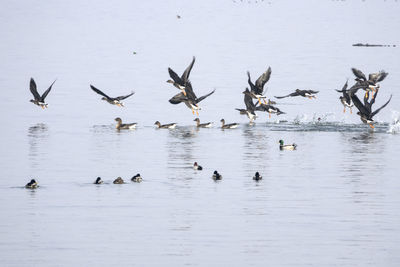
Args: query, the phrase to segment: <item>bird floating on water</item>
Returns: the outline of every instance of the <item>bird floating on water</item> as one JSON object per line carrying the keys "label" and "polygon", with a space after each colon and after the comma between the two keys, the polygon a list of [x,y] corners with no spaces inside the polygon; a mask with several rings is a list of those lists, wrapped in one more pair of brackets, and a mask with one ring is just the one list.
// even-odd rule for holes
{"label": "bird floating on water", "polygon": [[214,180],[222,180],[222,175],[221,175],[215,170],[212,177]]}
{"label": "bird floating on water", "polygon": [[52,83],[48,89],[41,95],[39,94],[37,90],[37,86],[33,78],[31,78],[30,83],[30,90],[32,94],[34,97],[34,99],[31,99],[30,102],[34,103],[34,104],[39,106],[43,109],[48,108],[48,104],[46,102],[45,104],[45,99],[51,90],[53,85],[54,84],[56,80]]}
{"label": "bird floating on water", "polygon": [[253,180],[258,181],[262,179],[262,177],[259,173],[258,170],[253,177]]}
{"label": "bird floating on water", "polygon": [[202,170],[203,169],[202,166],[198,165],[197,161],[196,163],[195,161],[193,166],[194,170]]}
{"label": "bird floating on water", "polygon": [[135,129],[137,124],[138,123],[133,123],[123,124],[121,118],[117,117],[116,119],[115,117],[115,121],[117,121],[116,129],[118,130],[125,129]]}
{"label": "bird floating on water", "polygon": [[103,184],[103,182],[101,178],[102,177],[97,177],[97,178],[94,183],[95,184]]}
{"label": "bird floating on water", "polygon": [[31,179],[31,181],[25,185],[25,188],[30,189],[36,189],[38,186],[37,181],[36,183],[35,179]]}
{"label": "bird floating on water", "polygon": [[104,100],[113,105],[116,105],[120,107],[124,107],[124,105],[121,101],[133,95],[134,94],[133,90],[130,94],[124,96],[112,97],[110,97],[104,93],[103,92],[92,85],[90,85],[91,89],[98,94],[104,96],[100,99]]}
{"label": "bird floating on water", "polygon": [[132,183],[133,182],[137,182],[138,183],[142,182],[143,179],[142,178],[140,174],[139,173],[135,175],[131,178]]}
{"label": "bird floating on water", "polygon": [[171,123],[162,125],[159,121],[157,121],[153,124],[157,125],[158,128],[173,129],[176,127],[177,123]]}
{"label": "bird floating on water", "polygon": [[194,121],[196,121],[196,127],[199,128],[211,128],[213,124],[212,122],[202,123],[200,123],[200,119],[199,118],[195,118]]}
{"label": "bird floating on water", "polygon": [[284,141],[283,140],[279,140],[279,144],[280,144],[279,146],[280,150],[294,150],[298,147],[297,146],[295,143],[287,145],[284,145]]}
{"label": "bird floating on water", "polygon": [[124,184],[124,180],[120,177],[119,177],[112,182],[115,184]]}
{"label": "bird floating on water", "polygon": [[221,128],[224,129],[232,129],[237,128],[239,124],[237,123],[235,123],[225,124],[225,120],[223,119],[220,120],[222,124]]}

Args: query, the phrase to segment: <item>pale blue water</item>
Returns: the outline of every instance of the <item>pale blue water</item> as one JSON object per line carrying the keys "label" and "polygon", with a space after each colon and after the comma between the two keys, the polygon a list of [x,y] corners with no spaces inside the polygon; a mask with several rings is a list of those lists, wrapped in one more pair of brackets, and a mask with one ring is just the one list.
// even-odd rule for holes
{"label": "pale blue water", "polygon": [[[399,50],[399,3],[394,1],[251,1],[150,1],[142,2],[56,1],[4,1],[0,10],[0,55],[0,84],[3,93],[0,120],[2,126],[0,158],[0,266],[6,266],[269,266],[398,266],[400,262],[400,240],[399,125],[393,122],[399,115],[398,85],[400,81]],[[380,106],[393,94],[392,102],[375,117],[379,123],[374,130],[362,124],[356,114],[343,113],[335,88],[341,88],[347,78],[352,79],[351,67],[357,67],[368,73],[384,69],[390,74],[383,82],[375,106]],[[253,126],[233,108],[244,108],[242,92],[247,85],[247,69],[255,79],[269,66],[273,67],[267,93],[268,97],[286,94],[297,88],[320,90],[316,100],[290,98],[279,101],[279,108],[288,114],[270,119],[262,112]],[[197,56],[191,78],[196,94],[202,95],[216,88],[215,94],[201,102],[200,118],[202,122],[214,121],[214,128],[196,130],[190,109],[183,105],[171,105],[167,100],[179,91],[167,83],[169,66],[181,74],[193,56]],[[34,77],[41,93],[57,78],[48,99],[49,108],[45,111],[30,103],[29,78]],[[125,100],[125,108],[112,107],[89,89],[90,83],[112,95],[122,95],[134,90],[136,94]],[[139,122],[135,131],[115,131],[114,120],[117,116],[128,122]],[[390,48],[355,48],[350,45],[358,42],[397,44]],[[218,128],[220,118],[241,123],[238,129],[224,131]],[[179,123],[175,130],[154,129],[155,120]],[[297,151],[279,151],[279,139],[299,145]],[[32,178],[36,178],[41,186],[36,191],[22,188]],[[130,178],[139,171],[144,180],[141,184],[131,183]],[[215,169],[223,175],[222,181],[215,183],[210,177]],[[119,175],[128,183],[116,186],[111,182]],[[194,171],[191,166],[195,160],[204,167],[203,171]],[[252,180],[255,171],[259,171],[264,179],[257,183]],[[91,184],[100,175],[106,183],[99,186]]]}

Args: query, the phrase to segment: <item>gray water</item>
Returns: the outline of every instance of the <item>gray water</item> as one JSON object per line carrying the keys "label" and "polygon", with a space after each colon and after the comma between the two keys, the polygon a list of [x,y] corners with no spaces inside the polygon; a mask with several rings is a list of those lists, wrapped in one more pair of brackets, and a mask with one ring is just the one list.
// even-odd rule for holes
{"label": "gray water", "polygon": [[[0,12],[0,70],[0,85],[3,97],[0,119],[2,125],[0,159],[0,266],[6,266],[292,266],[400,266],[399,149],[399,105],[398,86],[400,82],[399,47],[400,10],[398,1],[236,1],[2,1]],[[383,82],[375,106],[380,106],[393,94],[392,102],[375,117],[378,123],[374,130],[362,124],[356,114],[343,113],[335,88],[341,88],[347,78],[352,79],[351,67],[357,67],[368,73],[384,69],[390,74]],[[270,118],[261,112],[253,126],[233,108],[244,107],[242,92],[247,85],[247,69],[255,79],[269,66],[273,67],[266,96],[285,95],[297,88],[320,90],[316,100],[289,98],[277,102],[287,114]],[[167,100],[179,91],[167,83],[169,66],[181,74],[193,57],[197,58],[190,77],[196,93],[201,96],[215,88],[217,92],[201,103],[200,120],[214,122],[214,128],[196,130],[190,109],[183,105],[171,105]],[[46,111],[30,103],[29,78],[34,77],[41,93],[57,78],[48,99],[49,107]],[[125,100],[125,109],[110,105],[88,88],[90,83],[112,95],[122,95],[134,90],[136,94]],[[127,122],[138,122],[137,130],[117,132],[113,119],[118,116]],[[154,129],[155,120],[179,123],[175,130]],[[297,151],[279,151],[279,139],[299,145]],[[351,47],[358,42],[398,45],[390,48]],[[241,124],[233,130],[220,130],[220,118]],[[37,178],[40,188],[29,191],[23,187],[31,178]],[[145,180],[139,184],[130,182],[130,177],[139,172]],[[210,178],[215,169],[223,175],[222,181],[215,182]],[[116,186],[111,182],[120,175],[128,183]],[[204,171],[194,171],[191,166],[195,160],[204,167]],[[257,170],[264,178],[258,183],[251,179]],[[106,184],[97,186],[92,183],[100,175]]]}

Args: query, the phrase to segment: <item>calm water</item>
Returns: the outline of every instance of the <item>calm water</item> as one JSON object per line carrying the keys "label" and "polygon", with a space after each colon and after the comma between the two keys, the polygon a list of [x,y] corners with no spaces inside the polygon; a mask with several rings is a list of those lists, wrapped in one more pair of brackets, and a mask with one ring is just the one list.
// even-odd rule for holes
{"label": "calm water", "polygon": [[[116,2],[98,1],[4,1],[0,10],[0,56],[0,84],[3,93],[0,120],[2,126],[0,158],[0,266],[222,266],[400,266],[400,195],[399,169],[400,125],[393,122],[399,118],[400,102],[398,91],[400,80],[399,50],[400,6],[397,1],[235,1],[120,1]],[[353,65],[368,73],[383,69],[389,72],[376,101],[379,107],[393,94],[392,102],[375,117],[379,123],[374,131],[362,124],[355,114],[344,114],[336,92],[351,75],[350,69]],[[281,100],[279,107],[288,114],[270,119],[261,112],[254,126],[233,109],[244,107],[242,92],[247,85],[246,70],[256,79],[268,66],[272,66],[272,76],[268,85],[268,96],[288,94],[296,88],[320,90],[316,100],[294,98]],[[167,100],[178,91],[167,83],[169,66],[181,74],[194,55],[196,60],[191,76],[196,94],[202,95],[215,88],[217,92],[201,103],[200,120],[214,122],[214,128],[197,130],[194,126],[194,117],[185,105],[170,105]],[[48,98],[49,108],[44,111],[28,102],[31,97],[28,87],[30,77],[34,77],[41,93],[58,78]],[[93,84],[111,95],[122,95],[133,90],[137,93],[125,101],[126,108],[111,107],[90,90],[89,84]],[[137,130],[116,132],[113,119],[118,116],[128,122],[138,122]],[[394,48],[355,48],[350,45],[358,42],[397,44]],[[220,118],[241,123],[238,129],[224,131],[218,128]],[[179,123],[175,130],[154,129],[155,120]],[[299,145],[297,151],[279,151],[278,139]],[[22,188],[32,178],[37,178],[40,188],[33,190]],[[139,171],[144,180],[141,184],[131,183],[130,178]],[[223,175],[223,181],[215,182],[210,177],[215,169]],[[111,181],[121,175],[128,183],[114,186]],[[263,180],[257,183],[251,179],[256,170],[262,174]],[[190,168],[195,160],[205,168],[200,172]],[[106,183],[99,186],[91,184],[100,175]]]}

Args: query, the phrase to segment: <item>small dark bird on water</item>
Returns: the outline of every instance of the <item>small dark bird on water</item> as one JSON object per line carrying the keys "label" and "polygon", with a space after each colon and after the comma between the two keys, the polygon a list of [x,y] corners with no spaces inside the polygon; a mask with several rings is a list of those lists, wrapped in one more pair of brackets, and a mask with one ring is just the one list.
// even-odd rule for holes
{"label": "small dark bird on water", "polygon": [[221,175],[215,170],[212,177],[214,180],[221,180],[222,179],[222,175]]}
{"label": "small dark bird on water", "polygon": [[258,181],[262,179],[262,176],[258,173],[260,172],[256,172],[254,176],[253,175],[253,180]]}
{"label": "small dark bird on water", "polygon": [[196,162],[194,162],[194,167],[193,165],[194,170],[203,170],[202,166],[198,165],[198,163]]}
{"label": "small dark bird on water", "polygon": [[31,181],[25,185],[25,188],[32,189],[34,189],[38,187],[38,185],[36,181],[34,180],[36,179],[31,179]]}
{"label": "small dark bird on water", "polygon": [[139,173],[137,174],[131,178],[132,183],[133,182],[137,182],[138,183],[142,182],[142,178],[140,174]]}
{"label": "small dark bird on water", "polygon": [[100,177],[97,177],[96,182],[95,180],[94,184],[102,184],[103,182]]}

